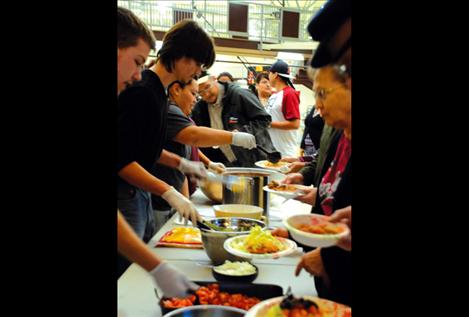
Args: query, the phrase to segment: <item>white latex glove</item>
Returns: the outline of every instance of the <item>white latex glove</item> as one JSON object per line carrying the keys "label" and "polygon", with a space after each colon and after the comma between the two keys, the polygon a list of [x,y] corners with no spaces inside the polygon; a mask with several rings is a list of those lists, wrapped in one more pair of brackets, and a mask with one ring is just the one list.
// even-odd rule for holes
{"label": "white latex glove", "polygon": [[226,167],[223,163],[217,162],[210,162],[209,165],[209,169],[214,171],[218,173],[223,172],[226,168]]}
{"label": "white latex glove", "polygon": [[239,146],[248,149],[256,148],[256,141],[255,136],[248,133],[242,132],[233,132],[232,145]]}
{"label": "white latex glove", "polygon": [[180,171],[184,174],[187,174],[195,177],[199,179],[203,179],[207,177],[207,172],[203,163],[199,161],[200,162],[196,162],[181,158],[180,165],[179,163],[178,170]]}
{"label": "white latex glove", "polygon": [[183,195],[176,190],[171,185],[170,189],[163,193],[162,198],[166,200],[171,207],[175,209],[179,213],[179,217],[180,221],[183,217],[185,220],[184,225],[187,225],[188,220],[192,221],[193,226],[196,226],[196,221],[201,218],[194,206],[192,202]]}
{"label": "white latex glove", "polygon": [[192,282],[182,273],[178,269],[172,265],[166,262],[161,262],[157,267],[150,272],[154,280],[158,287],[162,290],[164,297],[180,297],[178,298],[186,297],[188,290],[196,291],[199,287],[198,285]]}

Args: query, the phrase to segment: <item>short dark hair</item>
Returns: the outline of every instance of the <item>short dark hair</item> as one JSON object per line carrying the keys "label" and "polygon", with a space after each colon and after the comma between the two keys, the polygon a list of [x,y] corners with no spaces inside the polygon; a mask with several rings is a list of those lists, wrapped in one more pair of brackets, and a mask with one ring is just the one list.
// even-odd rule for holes
{"label": "short dark hair", "polygon": [[231,81],[232,83],[234,80],[234,79],[232,75],[228,72],[223,72],[219,74],[217,78],[218,81],[220,78],[221,77],[228,77]]}
{"label": "short dark hair", "polygon": [[138,45],[137,44],[140,37],[144,42],[148,44],[151,49],[155,49],[156,41],[153,33],[144,22],[137,17],[134,13],[129,10],[124,8],[118,7],[117,10],[117,40],[118,48],[125,48]]}
{"label": "short dark hair", "polygon": [[210,68],[213,64],[215,60],[215,53],[213,40],[195,21],[186,19],[175,24],[164,36],[162,46],[157,55],[168,72],[172,72],[175,61],[183,57],[194,59],[198,63],[203,64],[204,68]]}
{"label": "short dark hair", "polygon": [[172,96],[171,92],[171,88],[176,84],[182,89],[185,89],[186,86],[190,84],[194,81],[196,81],[196,78],[192,78],[191,80],[186,83],[183,82],[178,80],[175,81],[170,84],[167,89],[169,95]]}
{"label": "short dark hair", "polygon": [[263,78],[264,78],[268,80],[269,80],[268,72],[263,71],[263,72],[258,73],[255,80],[255,81],[258,85]]}

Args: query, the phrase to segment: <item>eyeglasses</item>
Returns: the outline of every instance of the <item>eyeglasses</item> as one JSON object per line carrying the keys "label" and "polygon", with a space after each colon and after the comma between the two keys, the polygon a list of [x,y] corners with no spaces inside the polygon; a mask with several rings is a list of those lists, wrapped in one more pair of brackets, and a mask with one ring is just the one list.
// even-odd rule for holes
{"label": "eyeglasses", "polygon": [[207,94],[212,87],[212,84],[209,84],[207,88],[203,89],[203,90],[198,92],[198,96],[202,96]]}
{"label": "eyeglasses", "polygon": [[325,100],[326,99],[328,94],[330,94],[330,93],[340,87],[334,87],[332,88],[320,88],[316,90],[313,90],[314,97],[321,100]]}

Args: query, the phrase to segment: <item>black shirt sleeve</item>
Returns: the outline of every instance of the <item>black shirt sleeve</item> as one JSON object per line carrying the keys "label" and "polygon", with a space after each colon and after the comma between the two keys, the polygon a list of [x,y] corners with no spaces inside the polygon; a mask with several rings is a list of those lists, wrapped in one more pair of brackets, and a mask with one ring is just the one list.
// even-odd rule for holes
{"label": "black shirt sleeve", "polygon": [[118,147],[117,172],[132,162],[136,161],[146,169],[153,163],[151,158],[155,152],[154,146],[152,150],[150,145],[154,143],[152,139],[156,136],[155,123],[161,119],[161,110],[153,104],[154,100],[151,94],[146,88],[137,86],[129,88],[120,94],[119,99],[118,134]]}
{"label": "black shirt sleeve", "polygon": [[168,118],[167,133],[166,140],[173,140],[180,131],[189,126],[193,125],[191,121],[184,114],[180,108],[174,105],[169,105]]}

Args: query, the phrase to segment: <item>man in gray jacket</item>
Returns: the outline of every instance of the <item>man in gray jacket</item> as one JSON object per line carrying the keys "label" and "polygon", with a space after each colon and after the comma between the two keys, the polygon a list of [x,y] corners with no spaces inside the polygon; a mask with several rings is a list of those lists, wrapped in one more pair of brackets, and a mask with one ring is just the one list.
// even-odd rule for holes
{"label": "man in gray jacket", "polygon": [[[204,126],[222,130],[231,131],[247,132],[255,136],[256,143],[271,151],[276,151],[273,145],[267,130],[271,123],[271,117],[266,111],[254,94],[248,90],[232,83],[220,83],[215,81],[214,77],[210,76],[206,76],[199,79],[198,93],[202,99],[195,106],[192,112],[192,118],[198,126]],[[258,161],[267,159],[266,155],[256,148],[250,150],[231,145],[222,145],[217,148],[202,148],[203,153],[213,161],[222,162],[227,166],[248,167],[255,167],[254,163]]]}

